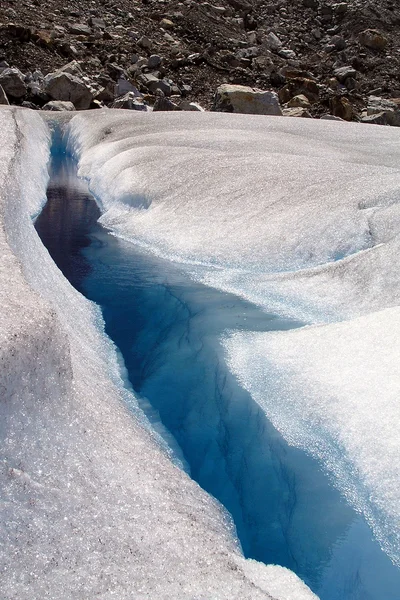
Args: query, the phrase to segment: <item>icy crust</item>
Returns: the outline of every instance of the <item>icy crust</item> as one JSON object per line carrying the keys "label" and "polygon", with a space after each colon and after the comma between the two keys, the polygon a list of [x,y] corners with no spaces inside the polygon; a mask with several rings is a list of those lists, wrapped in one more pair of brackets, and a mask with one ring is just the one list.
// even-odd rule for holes
{"label": "icy crust", "polygon": [[35,113],[5,109],[1,111],[0,178],[1,255],[0,278],[1,311],[0,430],[1,461],[0,544],[1,598],[21,600],[42,597],[55,599],[110,598],[179,598],[186,599],[271,598],[267,590],[274,588],[274,598],[285,600],[316,598],[294,574],[278,567],[266,567],[258,563],[249,565],[238,549],[231,523],[219,505],[172,463],[140,421],[124,409],[114,349],[101,333],[100,312],[71,287],[52,262],[34,230],[30,216],[37,213],[44,200],[47,173],[45,167],[48,156],[49,130]]}

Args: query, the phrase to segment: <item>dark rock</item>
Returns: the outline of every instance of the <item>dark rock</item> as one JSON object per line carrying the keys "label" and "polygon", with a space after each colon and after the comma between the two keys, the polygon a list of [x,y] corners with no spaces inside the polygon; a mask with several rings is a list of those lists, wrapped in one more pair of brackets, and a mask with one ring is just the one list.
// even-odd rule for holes
{"label": "dark rock", "polygon": [[148,111],[149,107],[147,106],[142,98],[138,98],[134,93],[129,92],[125,95],[115,100],[110,108],[133,110],[144,111]]}
{"label": "dark rock", "polygon": [[9,68],[4,70],[0,74],[0,84],[7,95],[7,97],[11,97],[17,99],[19,99],[26,95],[27,89],[24,76],[19,69],[15,68]]}
{"label": "dark rock", "polygon": [[42,107],[42,110],[54,111],[59,112],[68,112],[75,111],[76,109],[73,103],[68,101],[50,101]]}
{"label": "dark rock", "polygon": [[73,103],[78,110],[88,109],[93,98],[93,94],[85,84],[78,78],[68,73],[56,72],[48,75],[45,79],[45,92],[49,95],[51,99],[56,100],[69,101]]}
{"label": "dark rock", "polygon": [[381,51],[385,49],[387,45],[388,41],[386,37],[378,31],[373,29],[368,29],[360,33],[359,38],[360,44],[374,50]]}

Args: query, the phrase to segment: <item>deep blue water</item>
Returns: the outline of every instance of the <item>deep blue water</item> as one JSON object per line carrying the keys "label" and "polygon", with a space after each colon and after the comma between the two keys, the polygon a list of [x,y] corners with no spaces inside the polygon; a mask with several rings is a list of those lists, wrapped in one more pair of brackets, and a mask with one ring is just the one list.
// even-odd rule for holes
{"label": "deep blue water", "polygon": [[56,263],[75,287],[102,307],[107,333],[114,341],[122,353],[132,387],[140,399],[142,407],[154,418],[155,413],[174,436],[189,466],[191,476],[226,506],[233,516],[245,556],[269,563],[276,563],[292,569],[324,600],[400,600],[400,572],[380,549],[365,521],[344,500],[316,461],[284,441],[252,399],[238,384],[225,365],[220,339],[226,329],[272,330],[292,328],[300,324],[267,315],[255,306],[236,297],[193,282],[179,265],[153,256],[131,244],[113,236],[97,224],[98,209],[83,183],[76,178],[73,162],[65,156],[54,161],[48,193],[48,202],[36,222],[36,228]]}

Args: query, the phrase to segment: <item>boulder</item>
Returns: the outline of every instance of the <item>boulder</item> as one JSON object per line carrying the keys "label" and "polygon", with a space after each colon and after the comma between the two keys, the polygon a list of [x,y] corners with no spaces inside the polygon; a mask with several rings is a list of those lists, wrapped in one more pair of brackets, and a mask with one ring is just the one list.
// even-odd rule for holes
{"label": "boulder", "polygon": [[223,84],[217,88],[214,100],[213,110],[220,112],[227,112],[248,114],[269,115],[281,116],[282,112],[276,92],[260,90],[245,86],[237,85]]}
{"label": "boulder", "polygon": [[42,110],[55,111],[60,112],[71,111],[75,111],[76,109],[73,103],[68,101],[60,101],[54,100],[49,102],[42,107]]}
{"label": "boulder", "polygon": [[24,76],[19,69],[15,68],[5,68],[0,74],[0,84],[7,96],[12,98],[19,99],[26,95],[27,89]]}
{"label": "boulder", "polygon": [[45,91],[51,99],[55,100],[68,101],[72,102],[77,109],[80,110],[88,109],[93,98],[93,94],[89,89],[79,78],[64,72],[55,72],[46,76],[45,81]]}
{"label": "boulder", "polygon": [[201,107],[198,103],[192,102],[186,101],[188,100],[184,100],[180,103],[179,108],[184,111],[190,111],[205,112],[205,109]]}
{"label": "boulder", "polygon": [[283,116],[290,117],[295,117],[312,118],[312,116],[306,108],[300,107],[294,107],[290,108],[284,108],[283,111]]}
{"label": "boulder", "polygon": [[119,109],[123,109],[144,111],[148,111],[149,107],[145,104],[143,98],[137,97],[133,92],[129,92],[121,97],[116,99],[111,106],[111,108]]}
{"label": "boulder", "polygon": [[288,82],[284,87],[279,90],[279,96],[280,102],[284,104],[290,101],[291,98],[298,95],[305,95],[312,104],[317,101],[319,97],[319,88],[317,84],[314,80],[302,77],[295,77]]}
{"label": "boulder", "polygon": [[330,101],[330,106],[332,114],[346,121],[351,121],[354,115],[353,108],[350,102],[346,97],[340,96],[334,96]]}
{"label": "boulder", "polygon": [[9,105],[9,101],[8,100],[5,92],[1,85],[0,86],[0,105]]}
{"label": "boulder", "polygon": [[[371,96],[368,98],[367,111],[367,117],[371,117],[375,115],[382,115],[387,124],[393,126],[400,127],[400,113],[398,105],[394,102],[377,96]],[[377,121],[370,120],[367,122],[375,122]]]}
{"label": "boulder", "polygon": [[377,30],[371,29],[367,29],[359,34],[359,38],[360,44],[366,47],[370,48],[374,50],[381,51],[385,49],[387,45],[388,41],[386,37],[381,33]]}
{"label": "boulder", "polygon": [[308,108],[312,105],[311,104],[307,97],[303,94],[300,94],[295,96],[286,104],[287,109],[288,108]]}

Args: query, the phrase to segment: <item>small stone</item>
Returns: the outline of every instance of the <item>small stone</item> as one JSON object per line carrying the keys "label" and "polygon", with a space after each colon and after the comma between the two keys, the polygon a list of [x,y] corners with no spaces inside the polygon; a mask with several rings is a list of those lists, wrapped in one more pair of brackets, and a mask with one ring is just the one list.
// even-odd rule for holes
{"label": "small stone", "polygon": [[284,48],[278,51],[278,55],[283,58],[288,60],[297,58],[296,57],[296,53],[292,50]]}
{"label": "small stone", "polygon": [[310,8],[313,10],[317,10],[319,5],[318,2],[318,0],[303,0],[303,4],[306,8]]}
{"label": "small stone", "polygon": [[82,35],[86,36],[91,35],[92,31],[90,27],[88,25],[81,23],[77,23],[69,25],[68,29],[70,34],[77,35]]}
{"label": "small stone", "polygon": [[92,27],[102,30],[105,29],[106,25],[105,21],[103,19],[96,17],[90,17],[89,21],[89,25]]}
{"label": "small stone", "polygon": [[337,79],[339,82],[344,83],[348,77],[355,77],[356,75],[356,70],[351,66],[344,66],[334,70],[334,75]]}
{"label": "small stone", "polygon": [[281,48],[282,47],[282,43],[280,39],[272,32],[270,32],[264,39],[263,37],[263,42],[265,42],[267,46],[273,50],[277,50]]}
{"label": "small stone", "polygon": [[184,100],[180,103],[179,107],[181,110],[186,111],[201,112],[205,112],[204,108],[202,108],[199,104],[194,102],[190,102],[186,100]]}
{"label": "small stone", "polygon": [[42,110],[46,110],[60,112],[68,112],[75,111],[76,109],[73,103],[68,101],[50,101],[42,107]]}
{"label": "small stone", "polygon": [[367,29],[359,34],[359,40],[362,45],[377,51],[381,51],[385,49],[387,45],[388,41],[386,37],[378,31],[373,29]]}
{"label": "small stone", "polygon": [[137,42],[139,46],[145,49],[149,49],[152,47],[152,43],[150,39],[146,36],[142,36]]}
{"label": "small stone", "polygon": [[337,116],[336,116],[329,114],[323,114],[320,118],[320,120],[340,121],[343,121],[343,119]]}
{"label": "small stone", "polygon": [[169,19],[165,18],[163,18],[160,22],[160,26],[164,29],[170,30],[174,28],[175,26],[174,22]]}
{"label": "small stone", "polygon": [[147,63],[147,67],[150,69],[154,69],[158,68],[161,64],[162,62],[162,58],[158,55],[151,55],[148,60]]}

